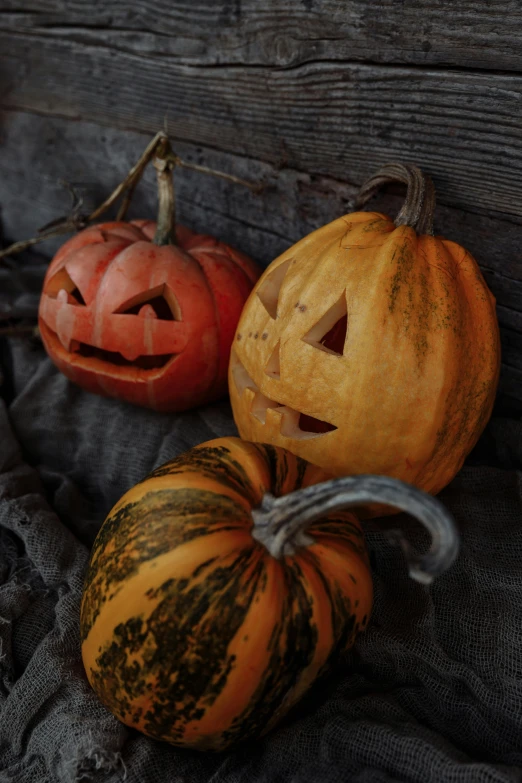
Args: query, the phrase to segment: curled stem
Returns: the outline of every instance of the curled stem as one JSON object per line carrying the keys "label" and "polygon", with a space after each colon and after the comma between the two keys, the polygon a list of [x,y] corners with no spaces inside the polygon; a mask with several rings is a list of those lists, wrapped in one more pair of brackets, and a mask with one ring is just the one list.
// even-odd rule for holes
{"label": "curled stem", "polygon": [[430,533],[432,541],[429,551],[423,555],[416,553],[400,531],[392,531],[390,538],[401,546],[406,556],[410,577],[424,584],[430,584],[434,577],[448,569],[457,557],[459,546],[459,537],[453,518],[440,501],[417,488],[402,481],[385,476],[362,475],[334,479],[276,498],[269,493],[265,494],[260,507],[252,512],[254,522],[253,537],[264,545],[276,559],[294,553],[299,546],[307,546],[315,543],[306,531],[312,523],[330,513],[351,507],[374,503],[389,505],[412,514]]}
{"label": "curled stem", "polygon": [[409,226],[415,229],[418,234],[426,234],[433,235],[433,218],[435,207],[435,190],[431,178],[422,172],[420,168],[412,164],[392,163],[385,165],[364,183],[355,199],[355,208],[358,209],[365,205],[376,193],[383,186],[390,183],[399,182],[407,186],[406,198],[402,207],[394,222],[397,227],[403,225]]}

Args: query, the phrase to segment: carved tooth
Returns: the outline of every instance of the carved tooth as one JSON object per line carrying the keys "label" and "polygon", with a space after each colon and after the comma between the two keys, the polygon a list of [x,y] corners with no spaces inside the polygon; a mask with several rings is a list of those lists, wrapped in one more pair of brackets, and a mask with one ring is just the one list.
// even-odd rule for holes
{"label": "carved tooth", "polygon": [[66,333],[64,329],[58,329],[57,334],[60,342],[66,351],[71,352],[71,347],[76,341],[73,340],[71,335]]}
{"label": "carved tooth", "polygon": [[246,387],[243,393],[243,396],[245,401],[245,405],[251,410],[256,395],[256,391],[250,387]]}
{"label": "carved tooth", "polygon": [[282,436],[292,437],[296,434],[299,428],[298,425],[300,416],[299,412],[287,406],[283,406],[277,410],[280,412],[280,432]]}
{"label": "carved tooth", "polygon": [[259,391],[256,392],[251,404],[251,412],[261,423],[265,424],[266,420],[267,412],[270,409],[278,408],[279,403],[272,401]]}
{"label": "carved tooth", "polygon": [[138,317],[142,318],[151,319],[157,319],[157,315],[153,308],[150,304],[144,304],[140,309],[138,313]]}
{"label": "carved tooth", "polygon": [[71,304],[78,305],[78,301],[72,296],[72,294],[65,289],[60,289],[57,294],[56,298],[58,302]]}
{"label": "carved tooth", "polygon": [[122,348],[120,351],[121,355],[127,360],[131,362],[135,361],[138,357],[140,354],[135,350],[130,347],[126,348]]}
{"label": "carved tooth", "polygon": [[271,442],[271,438],[277,438],[283,425],[284,417],[284,409],[281,405],[277,407],[269,407],[266,411],[266,416],[264,424],[264,430],[265,436],[269,439],[265,442]]}

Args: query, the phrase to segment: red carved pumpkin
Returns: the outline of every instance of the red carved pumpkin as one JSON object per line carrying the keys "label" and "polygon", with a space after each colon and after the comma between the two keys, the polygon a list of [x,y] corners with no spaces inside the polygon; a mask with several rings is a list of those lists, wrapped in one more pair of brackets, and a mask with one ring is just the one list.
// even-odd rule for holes
{"label": "red carved pumpkin", "polygon": [[124,399],[130,402],[162,411],[179,411],[217,398],[226,392],[227,367],[231,342],[244,303],[260,271],[250,259],[210,236],[198,235],[179,225],[176,229],[176,244],[155,245],[152,240],[157,225],[150,221],[104,223],[85,229],[64,244],[53,259],[45,278],[39,312],[39,325],[43,342],[51,359],[68,378],[91,392]]}

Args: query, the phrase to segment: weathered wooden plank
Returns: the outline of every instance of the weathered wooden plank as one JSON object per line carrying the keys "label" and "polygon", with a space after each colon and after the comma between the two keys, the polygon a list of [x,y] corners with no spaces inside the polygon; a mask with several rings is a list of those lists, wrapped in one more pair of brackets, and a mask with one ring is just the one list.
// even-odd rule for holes
{"label": "weathered wooden plank", "polygon": [[[124,132],[90,123],[9,111],[2,116],[3,140],[0,158],[0,215],[6,239],[13,241],[34,235],[38,228],[68,212],[71,198],[60,180],[73,184],[85,199],[83,209],[87,212],[102,202],[137,160],[151,137],[134,132]],[[260,263],[267,264],[292,243],[315,227],[327,222],[338,212],[345,213],[355,193],[353,186],[322,179],[315,180],[307,175],[287,169],[279,172],[271,165],[177,141],[174,148],[186,160],[205,165],[266,186],[261,195],[254,195],[247,188],[180,168],[175,174],[177,220],[201,232],[213,234],[249,253]],[[156,210],[156,188],[154,171],[150,166],[133,198],[129,216],[154,218]],[[51,254],[63,240],[56,239],[39,246]]]}
{"label": "weathered wooden plank", "polygon": [[[357,187],[347,182],[316,176],[286,168],[279,170],[267,163],[177,141],[175,147],[182,157],[266,185],[261,195],[254,195],[245,188],[186,170],[178,170],[175,175],[179,219],[200,231],[209,231],[236,245],[265,265],[294,242],[314,229],[351,210]],[[6,236],[17,240],[33,234],[38,227],[68,211],[69,196],[59,179],[79,185],[86,200],[85,209],[100,203],[136,161],[151,136],[139,133],[104,127],[90,122],[70,122],[62,118],[7,111],[2,118],[3,140],[0,161],[0,212]],[[522,312],[522,267],[520,250],[522,220],[475,214],[438,204],[435,215],[435,231],[466,247],[478,260],[499,303],[509,312]],[[134,216],[154,215],[156,199],[154,173],[150,169],[136,193],[131,211]],[[390,188],[371,201],[367,208],[395,214],[400,210],[404,189]],[[513,325],[506,314],[506,326]]]}
{"label": "weathered wooden plank", "polygon": [[[68,211],[69,199],[66,190],[57,183],[60,177],[79,186],[86,199],[85,209],[100,203],[134,163],[149,139],[148,135],[108,128],[85,122],[70,122],[66,119],[5,111],[2,121],[3,131],[2,154],[0,158],[0,216],[6,240],[17,240],[33,235],[38,227]],[[279,171],[268,164],[180,142],[176,149],[184,158],[253,180],[267,182],[267,188],[257,196],[242,188],[217,179],[182,170],[175,174],[179,220],[199,231],[214,234],[266,264],[307,233],[349,210],[357,188],[352,185],[287,169]],[[468,248],[477,258],[497,299],[503,349],[503,361],[500,394],[522,407],[522,296],[522,276],[519,259],[521,226],[513,222],[441,206],[436,211],[436,230]],[[156,203],[154,175],[150,170],[135,194],[130,216],[153,217]],[[398,212],[402,199],[397,189],[376,197],[369,207],[394,215]],[[64,240],[58,239],[39,247],[49,255]],[[506,270],[520,274],[517,280],[506,274]]]}
{"label": "weathered wooden plank", "polygon": [[0,27],[12,31],[33,31],[43,35],[60,35],[78,42],[109,46],[123,51],[175,58],[191,64],[224,64],[294,66],[314,60],[343,60],[388,63],[463,66],[469,68],[521,70],[522,9],[516,0],[462,0],[457,4],[451,0],[371,0],[264,0],[177,0],[173,1],[131,0],[123,4],[115,0],[70,0],[65,4],[60,0],[33,0],[25,11],[16,0],[0,0]]}
{"label": "weathered wooden plank", "polygon": [[111,46],[82,45],[55,37],[0,34],[0,71],[2,75],[2,104],[77,119],[88,119],[118,128],[152,132],[162,125],[167,114],[172,135],[201,145],[309,173],[358,183],[384,161],[399,159],[415,161],[436,176],[440,201],[472,210],[483,209],[522,217],[522,77],[379,66],[314,63],[291,69],[183,66],[170,59],[119,52]]}

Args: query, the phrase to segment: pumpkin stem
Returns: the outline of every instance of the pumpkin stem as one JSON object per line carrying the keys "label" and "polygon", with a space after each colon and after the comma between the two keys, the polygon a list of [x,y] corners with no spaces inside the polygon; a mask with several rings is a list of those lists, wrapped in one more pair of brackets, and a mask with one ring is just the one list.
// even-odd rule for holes
{"label": "pumpkin stem", "polygon": [[276,559],[294,553],[298,547],[311,545],[315,542],[305,531],[312,523],[330,513],[351,507],[372,503],[386,504],[410,513],[420,521],[431,535],[432,541],[429,551],[423,555],[416,553],[400,531],[391,531],[389,537],[401,546],[406,556],[410,577],[424,584],[430,584],[434,577],[440,574],[450,567],[458,554],[459,538],[453,518],[440,501],[421,490],[402,481],[385,476],[371,475],[335,478],[277,498],[268,493],[264,495],[261,506],[252,512],[254,522],[253,537],[264,545]]}
{"label": "pumpkin stem", "polygon": [[175,226],[176,220],[175,199],[172,173],[177,163],[177,157],[173,153],[167,136],[162,136],[157,145],[153,162],[156,171],[157,179],[159,207],[156,232],[153,241],[157,246],[172,245],[177,245]]}
{"label": "pumpkin stem", "polygon": [[404,225],[412,227],[419,234],[426,234],[433,235],[433,218],[435,207],[435,191],[433,183],[430,177],[422,172],[417,166],[412,164],[391,163],[385,165],[364,183],[355,199],[355,208],[358,209],[365,205],[376,193],[382,186],[394,182],[400,182],[407,186],[406,199],[394,222],[397,227]]}

